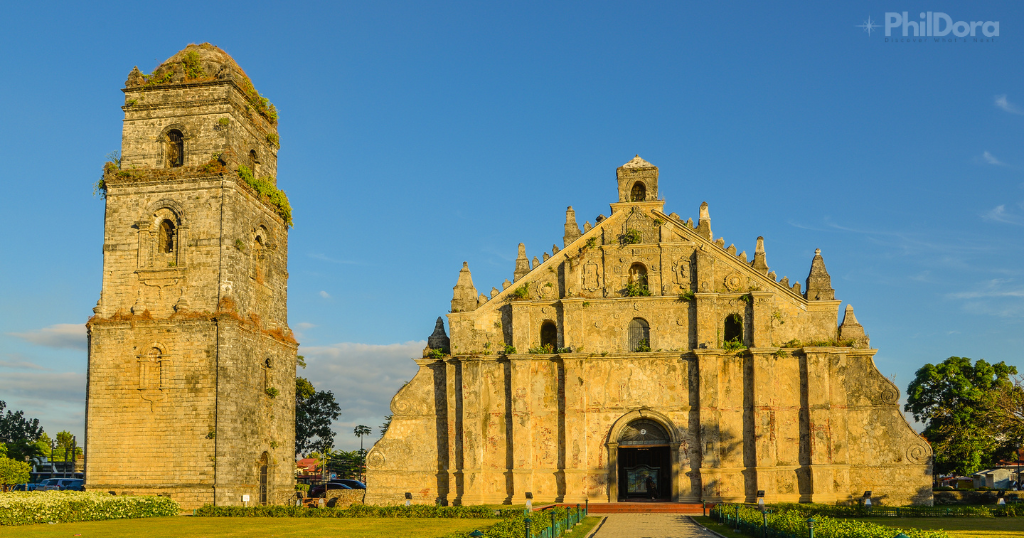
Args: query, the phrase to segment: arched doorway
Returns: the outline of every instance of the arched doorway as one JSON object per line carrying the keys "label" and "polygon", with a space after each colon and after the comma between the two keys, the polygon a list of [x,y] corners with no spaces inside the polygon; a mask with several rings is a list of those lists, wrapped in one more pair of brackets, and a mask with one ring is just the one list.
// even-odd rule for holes
{"label": "arched doorway", "polygon": [[673,493],[672,480],[673,468],[671,454],[671,437],[661,424],[649,418],[639,418],[628,423],[618,435],[617,446],[617,455],[618,501],[664,500],[671,500]]}
{"label": "arched doorway", "polygon": [[548,320],[543,322],[541,326],[540,339],[541,347],[550,349],[547,353],[553,353],[557,348],[557,325],[552,321]]}
{"label": "arched doorway", "polygon": [[638,181],[632,186],[630,198],[632,202],[646,201],[646,188],[643,183]]}

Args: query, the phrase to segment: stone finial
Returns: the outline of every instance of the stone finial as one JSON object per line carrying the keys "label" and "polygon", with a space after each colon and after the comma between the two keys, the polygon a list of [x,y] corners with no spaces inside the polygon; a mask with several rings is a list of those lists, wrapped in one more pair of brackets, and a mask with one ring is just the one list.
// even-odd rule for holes
{"label": "stone finial", "polygon": [[566,212],[566,219],[564,227],[563,247],[566,247],[577,239],[582,235],[575,219],[575,212],[572,206],[568,206]]}
{"label": "stone finial", "polygon": [[127,87],[139,86],[145,83],[145,76],[136,65],[129,74],[125,84],[126,88]]}
{"label": "stone finial", "polygon": [[478,295],[477,302],[477,306],[478,308],[484,304],[488,301],[488,297],[484,294],[482,293]]}
{"label": "stone finial", "polygon": [[471,274],[466,261],[461,269],[456,285],[453,287],[452,312],[466,312],[475,310],[477,303],[477,293],[472,281]]}
{"label": "stone finial", "polygon": [[604,216],[606,215],[600,214],[595,218],[595,224],[599,224],[608,217]]}
{"label": "stone finial", "polygon": [[753,263],[752,264],[752,268],[762,274],[766,274],[769,272],[769,268],[766,263],[766,256],[764,246],[764,239],[760,235],[757,239]]}
{"label": "stone finial", "polygon": [[492,289],[490,293],[490,296],[492,299],[497,296],[500,292],[496,287],[492,287]]}
{"label": "stone finial", "polygon": [[536,269],[540,264],[540,260],[535,256],[533,258],[532,265],[531,269]]}
{"label": "stone finial", "polygon": [[552,255],[553,255],[557,254],[560,250],[557,246],[553,244],[552,251]]}
{"label": "stone finial", "polygon": [[518,246],[518,254],[515,267],[513,282],[517,281],[522,277],[529,273],[531,269],[530,267],[529,260],[526,256],[524,243],[520,243]]}
{"label": "stone finial", "polygon": [[99,315],[102,310],[103,305],[102,304],[102,293],[100,297],[97,301],[96,305],[93,309],[94,314],[95,314]]}
{"label": "stone finial", "polygon": [[738,256],[741,261],[745,263],[747,263],[748,259],[747,260],[747,255],[745,251],[742,251]]}
{"label": "stone finial", "polygon": [[503,282],[503,286],[502,290],[507,289],[511,286],[511,282],[507,279]]}
{"label": "stone finial", "polygon": [[442,317],[438,317],[432,334],[428,337],[427,344],[428,348],[433,349],[440,349],[447,353],[449,352],[450,340],[445,331]]}
{"label": "stone finial", "polygon": [[545,251],[542,255],[542,259],[545,263],[549,258],[550,260],[551,255],[546,252]]}
{"label": "stone finial", "polygon": [[774,271],[770,271],[767,276],[772,280],[775,281],[777,281],[777,276],[775,272]]}
{"label": "stone finial", "polygon": [[734,244],[730,244],[728,248],[725,249],[729,254],[735,256],[736,254],[736,248]]}
{"label": "stone finial", "polygon": [[692,217],[687,219],[686,223],[689,228],[694,228],[693,221]]}
{"label": "stone finial", "polygon": [[811,269],[806,281],[806,298],[809,300],[834,300],[835,295],[834,290],[831,286],[830,277],[826,269],[821,253],[820,249],[816,249],[814,258],[812,260]]}
{"label": "stone finial", "polygon": [[592,226],[589,221],[586,221],[583,229],[585,234],[586,233],[589,232],[592,228]]}
{"label": "stone finial", "polygon": [[710,224],[709,207],[706,201],[701,204],[699,211],[698,225],[696,230],[699,235],[710,241],[712,238],[712,233]]}
{"label": "stone finial", "polygon": [[870,347],[869,337],[866,333],[863,327],[857,320],[852,305],[848,304],[846,307],[843,321],[839,328],[839,334],[840,340],[853,340],[853,347],[860,348],[866,348]]}

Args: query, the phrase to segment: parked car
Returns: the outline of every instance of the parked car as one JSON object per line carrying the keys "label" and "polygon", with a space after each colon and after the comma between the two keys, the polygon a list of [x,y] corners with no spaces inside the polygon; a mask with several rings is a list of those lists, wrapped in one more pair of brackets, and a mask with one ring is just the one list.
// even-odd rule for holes
{"label": "parked car", "polygon": [[344,484],[348,486],[352,489],[366,489],[365,484],[360,481],[352,479],[337,479],[329,481],[332,483],[339,483]]}
{"label": "parked car", "polygon": [[45,491],[56,490],[84,491],[84,479],[66,478],[50,478],[42,481],[37,489]]}
{"label": "parked car", "polygon": [[26,483],[24,484],[19,484],[15,485],[12,491],[34,491],[38,489],[42,489],[42,485],[38,483]]}
{"label": "parked car", "polygon": [[325,497],[326,491],[333,490],[339,490],[354,489],[343,483],[337,482],[328,482],[324,484],[318,484],[311,487],[308,496],[311,498]]}

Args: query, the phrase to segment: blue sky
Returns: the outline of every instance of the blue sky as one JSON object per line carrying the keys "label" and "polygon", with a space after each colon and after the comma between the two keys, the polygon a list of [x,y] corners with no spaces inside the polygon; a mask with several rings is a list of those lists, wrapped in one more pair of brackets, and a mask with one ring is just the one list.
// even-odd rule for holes
{"label": "blue sky", "polygon": [[[47,431],[83,432],[85,377],[84,324],[100,289],[103,202],[91,194],[106,154],[120,148],[122,83],[134,65],[147,72],[190,42],[213,42],[232,55],[281,112],[278,185],[288,192],[296,221],[290,236],[289,317],[311,366],[304,372],[320,388],[334,390],[342,407],[338,446],[358,447],[352,425],[380,425],[391,394],[416,371],[413,363],[438,316],[447,312],[460,264],[468,260],[476,287],[483,292],[511,277],[519,241],[532,259],[561,241],[565,207],[572,204],[581,224],[605,212],[615,197],[614,169],[637,154],[660,167],[665,210],[696,219],[699,203],[709,202],[714,234],[751,253],[758,235],[765,236],[768,263],[778,275],[804,281],[815,248],[821,248],[839,299],[851,303],[871,336],[879,369],[904,389],[919,366],[956,355],[1024,365],[1024,71],[1024,8],[1013,2],[873,2],[774,5],[759,2],[665,3],[296,3],[116,4],[17,3],[7,6],[0,24],[0,163],[5,202],[0,221],[0,399],[41,419]],[[883,30],[864,31],[866,19],[882,25],[886,11],[942,11],[954,21],[1000,21],[1000,36],[992,42],[886,42]]]}

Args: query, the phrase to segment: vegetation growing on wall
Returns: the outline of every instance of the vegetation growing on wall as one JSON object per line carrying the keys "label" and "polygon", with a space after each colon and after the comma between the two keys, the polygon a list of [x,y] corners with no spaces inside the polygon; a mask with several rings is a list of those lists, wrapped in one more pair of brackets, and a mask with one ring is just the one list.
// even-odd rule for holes
{"label": "vegetation growing on wall", "polygon": [[278,215],[282,218],[287,226],[293,226],[290,204],[285,193],[274,185],[273,180],[270,176],[259,178],[254,177],[251,169],[244,165],[238,165],[238,176],[251,188],[255,191],[260,198],[274,206]]}

